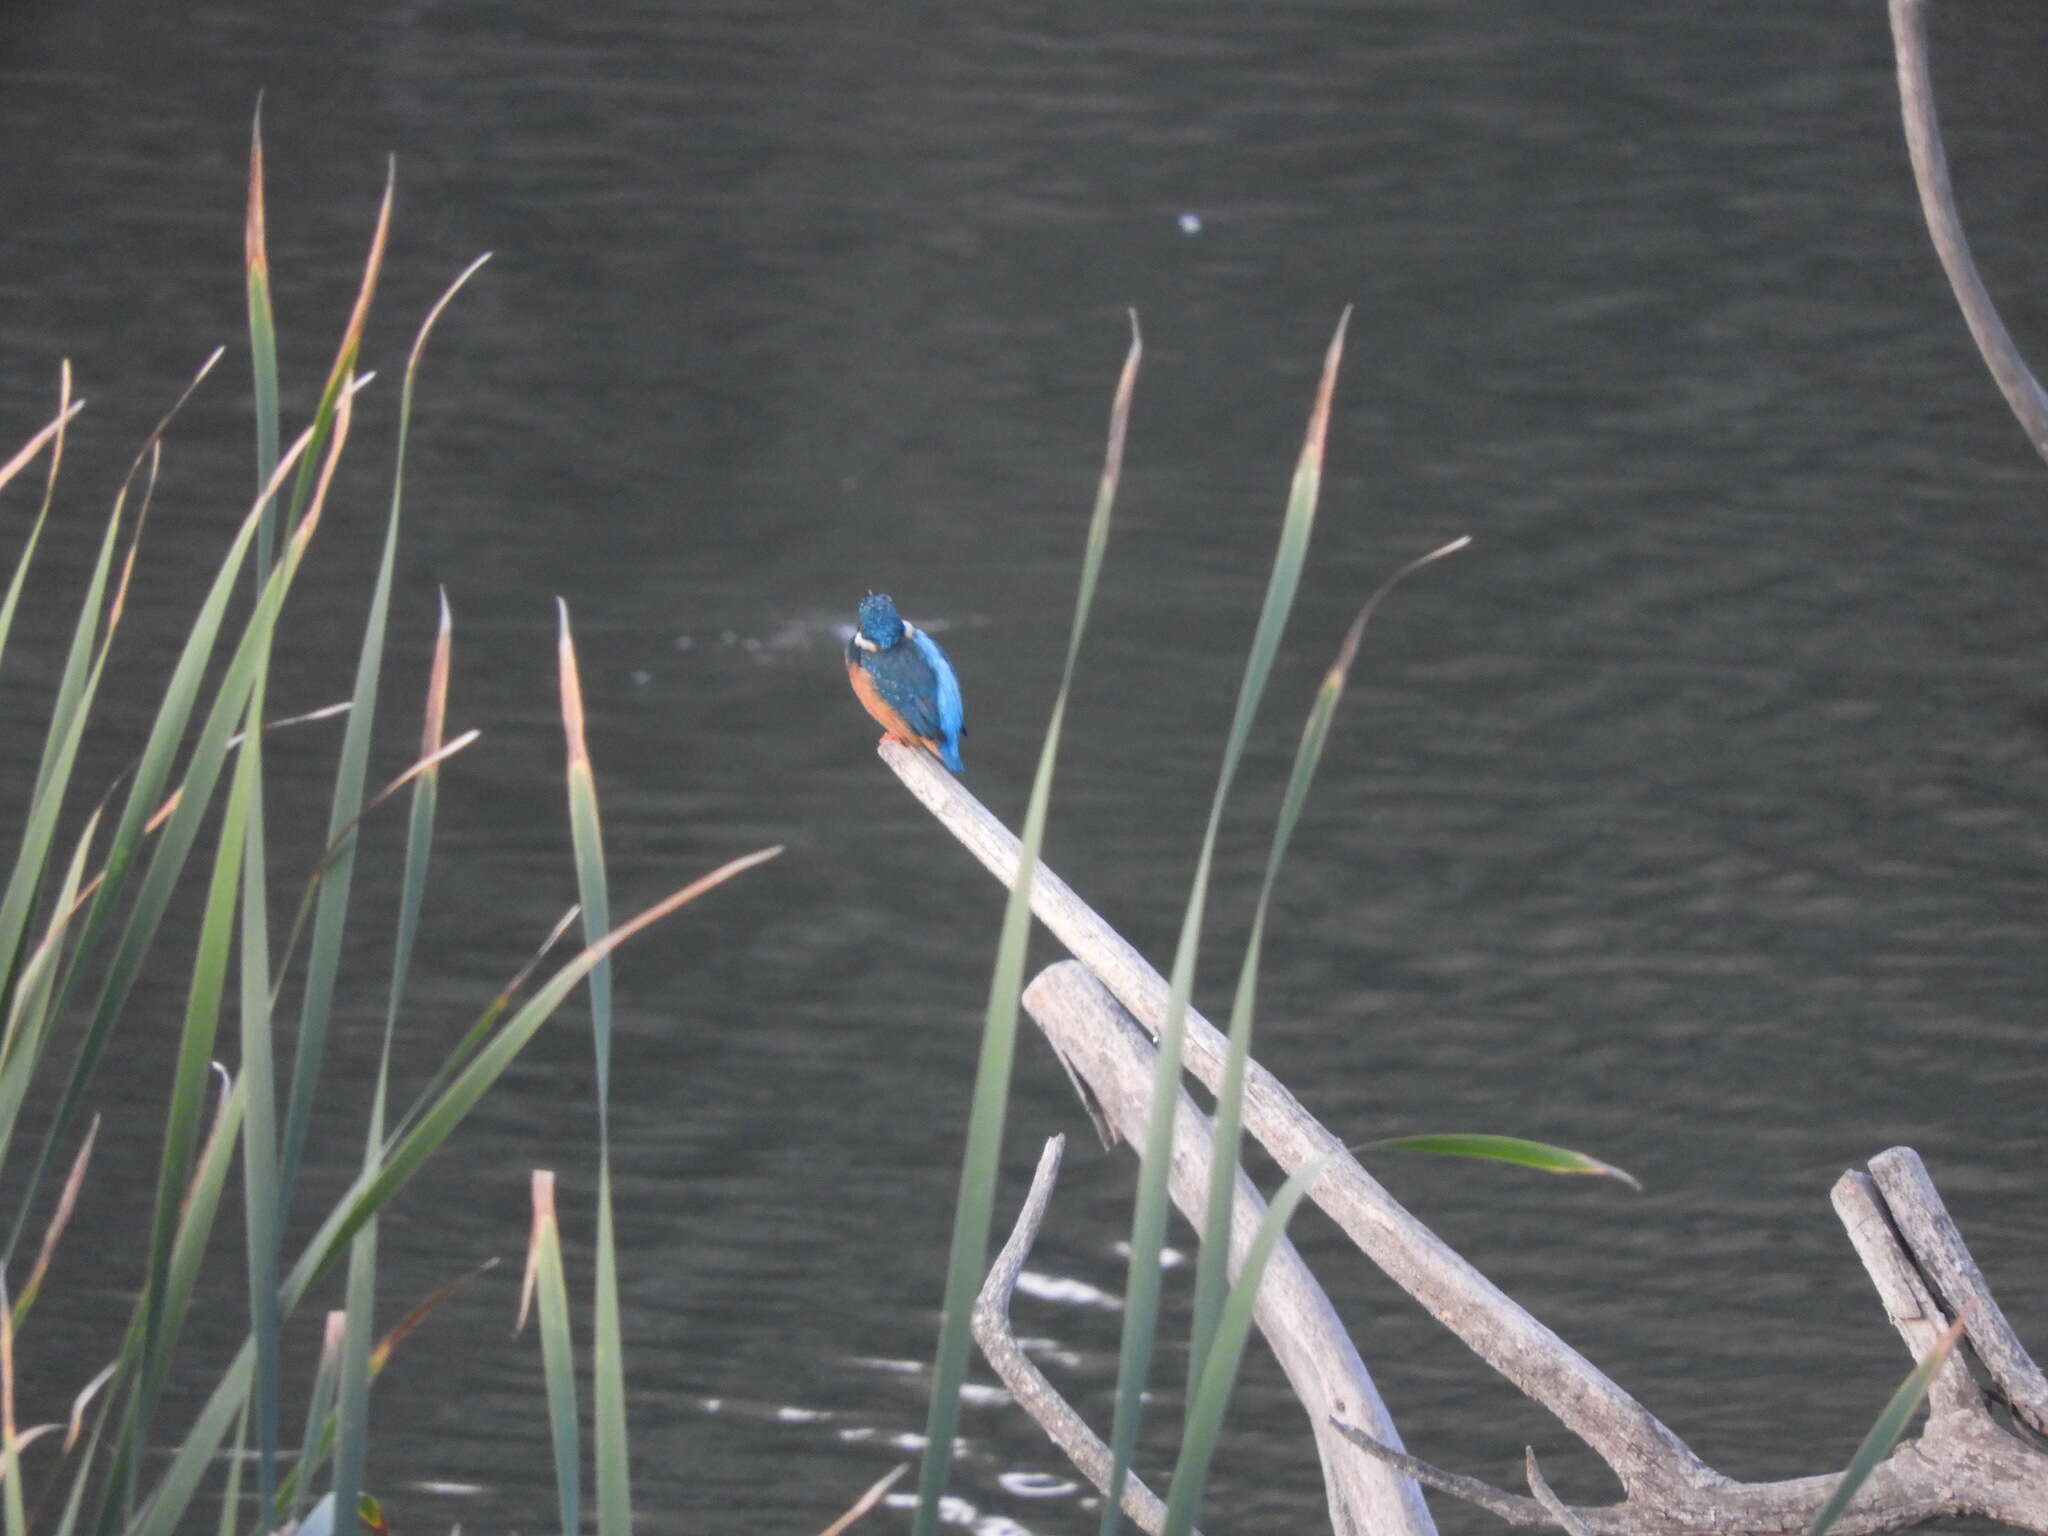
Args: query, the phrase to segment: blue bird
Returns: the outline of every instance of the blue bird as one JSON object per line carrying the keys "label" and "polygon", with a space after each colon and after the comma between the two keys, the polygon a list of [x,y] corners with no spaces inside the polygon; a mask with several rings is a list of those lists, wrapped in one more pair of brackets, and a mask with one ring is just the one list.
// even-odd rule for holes
{"label": "blue bird", "polygon": [[900,617],[889,595],[869,592],[858,605],[858,626],[846,649],[846,666],[853,690],[867,712],[885,728],[886,735],[930,751],[954,773],[964,771],[958,743],[965,733],[963,704],[958,679],[944,652],[930,636]]}

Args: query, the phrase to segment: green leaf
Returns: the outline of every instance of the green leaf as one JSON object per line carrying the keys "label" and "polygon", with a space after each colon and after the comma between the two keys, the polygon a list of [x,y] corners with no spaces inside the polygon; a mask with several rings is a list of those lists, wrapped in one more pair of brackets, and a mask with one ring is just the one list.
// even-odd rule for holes
{"label": "green leaf", "polygon": [[[1112,1469],[1100,1525],[1102,1536],[1113,1536],[1121,1521],[1121,1499],[1137,1439],[1156,1332],[1161,1265],[1169,1203],[1167,1189],[1173,1106],[1180,1088],[1186,1024],[1215,849],[1223,812],[1275,659],[1305,561],[1318,503],[1323,456],[1338,368],[1351,310],[1347,307],[1329,344],[1230,728],[1169,977],[1169,1002],[1158,1040],[1148,1125],[1133,1215],[1116,1399],[1111,1435]],[[1190,1398],[1199,1390],[1200,1359],[1190,1358]]]}
{"label": "green leaf", "polygon": [[1163,1536],[1184,1536],[1193,1530],[1203,1487],[1254,1318],[1255,1302],[1265,1271],[1290,1219],[1311,1186],[1337,1154],[1327,1152],[1304,1165],[1282,1185],[1261,1220],[1238,1276],[1224,1303],[1200,1374],[1200,1385],[1190,1401],[1180,1450],[1168,1495]]}
{"label": "green leaf", "polygon": [[1484,1159],[1560,1174],[1594,1176],[1614,1179],[1639,1192],[1642,1186],[1636,1178],[1624,1170],[1583,1153],[1548,1144],[1507,1136],[1465,1133],[1438,1133],[1387,1138],[1362,1144],[1353,1151],[1395,1150]]}
{"label": "green leaf", "polygon": [[[1386,581],[1362,605],[1318,691],[1303,731],[1281,806],[1234,995],[1223,1074],[1217,1095],[1211,1175],[1201,1232],[1227,1233],[1242,1138],[1242,1101],[1254,1027],[1255,1004],[1264,937],[1274,891],[1368,622],[1382,601],[1405,576],[1465,546],[1470,540],[1461,537],[1407,564]],[[1221,1309],[1228,1244],[1204,1242],[1199,1249],[1191,1333],[1191,1381],[1197,1389],[1210,1350]]]}
{"label": "green leaf", "polygon": [[[599,1536],[629,1536],[631,1525],[630,1468],[616,1252],[609,1156],[609,1098],[612,1003],[609,963],[599,963],[589,974],[599,1134],[599,1177],[593,1349],[594,1440]],[[568,808],[586,940],[592,943],[609,928],[609,902],[601,822],[575,650],[566,604],[559,600],[558,672],[565,741]]]}
{"label": "green leaf", "polygon": [[1065,711],[1108,540],[1129,415],[1142,348],[1134,313],[1131,339],[1113,401],[1105,459],[1090,524],[1061,683],[1041,746],[1020,841],[1018,872],[1007,899],[990,986],[955,1211],[914,1527],[915,1536],[932,1536],[948,1477],[970,1342],[970,1311],[985,1265],[1031,921],[1030,892],[1042,844]]}
{"label": "green leaf", "polygon": [[1826,1536],[1877,1466],[1882,1463],[1905,1432],[1929,1392],[1934,1379],[1964,1334],[1968,1315],[1957,1317],[1931,1348],[1926,1358],[1903,1380],[1865,1436],[1831,1495],[1807,1529],[1806,1536]]}
{"label": "green leaf", "polygon": [[[558,1490],[559,1511],[563,1536],[573,1536],[580,1531],[580,1445],[573,1348],[565,1274],[556,1219],[554,1174],[537,1169],[532,1176],[533,1227],[528,1260],[526,1293],[537,1292],[547,1405]],[[526,1302],[522,1294],[522,1324]]]}

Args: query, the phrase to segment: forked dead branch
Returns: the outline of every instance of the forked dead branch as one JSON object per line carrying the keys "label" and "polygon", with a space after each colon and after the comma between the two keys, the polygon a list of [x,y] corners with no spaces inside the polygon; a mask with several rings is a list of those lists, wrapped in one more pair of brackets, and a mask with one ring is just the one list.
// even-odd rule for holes
{"label": "forked dead branch", "polygon": [[[1624,1492],[1618,1503],[1564,1512],[1593,1536],[1734,1536],[1802,1531],[1832,1492],[1838,1471],[1778,1482],[1743,1483],[1718,1474],[1638,1401],[1473,1268],[1380,1186],[1270,1073],[1254,1065],[1248,1075],[1244,1126],[1287,1172],[1335,1152],[1309,1194],[1366,1255],[1485,1362],[1553,1415],[1608,1464]],[[1838,1181],[1833,1198],[1888,1316],[1918,1360],[1955,1316],[1968,1312],[1967,1336],[1983,1381],[1953,1358],[1937,1378],[1925,1429],[1880,1466],[1836,1528],[1855,1536],[1968,1514],[2048,1533],[2048,1457],[2028,1430],[2048,1435],[2048,1385],[2005,1321],[1914,1152],[1895,1148]],[[1304,1406],[1321,1458],[1334,1531],[1433,1533],[1417,1482],[1466,1499],[1519,1526],[1571,1527],[1542,1500],[1439,1471],[1405,1454],[1365,1367],[1312,1274],[1285,1249],[1261,1284],[1258,1324]],[[1047,967],[1024,994],[1031,1015],[1125,1140],[1140,1145],[1150,1092],[1152,1037],[1167,1009],[1168,983],[1043,863],[1034,878],[1033,912],[1076,958]],[[1049,1155],[974,1313],[977,1343],[1020,1403],[1099,1489],[1107,1485],[1108,1449],[1020,1349],[1008,1326],[1007,1297],[1049,1203],[1058,1156]],[[1007,885],[1017,869],[1018,842],[961,784],[926,755],[886,741],[879,754],[932,813]],[[1184,1095],[1176,1119],[1171,1188],[1184,1213],[1197,1222],[1208,1173],[1209,1123]],[[1191,1011],[1185,1053],[1190,1071],[1214,1090],[1228,1043]],[[1247,1180],[1240,1179],[1231,1235],[1233,1268],[1264,1208]],[[1125,1511],[1144,1530],[1158,1530],[1160,1504],[1143,1488],[1126,1488]]]}

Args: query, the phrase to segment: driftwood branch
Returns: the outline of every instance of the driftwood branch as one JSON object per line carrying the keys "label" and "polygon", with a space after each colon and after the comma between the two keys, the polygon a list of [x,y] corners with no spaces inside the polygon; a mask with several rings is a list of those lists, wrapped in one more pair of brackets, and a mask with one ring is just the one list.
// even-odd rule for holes
{"label": "driftwood branch", "polygon": [[[1332,1162],[1310,1195],[1365,1253],[1487,1363],[1550,1411],[1606,1461],[1629,1493],[1711,1486],[1721,1480],[1655,1416],[1480,1273],[1396,1201],[1270,1073],[1255,1062],[1247,1063],[1243,1124],[1288,1173],[1321,1156]],[[1033,912],[1125,1009],[1155,1038],[1166,1016],[1169,988],[1166,979],[1041,861],[1031,887]],[[1020,855],[1017,839],[958,781],[925,753],[885,740],[877,751],[913,793],[1005,885],[1014,879]],[[1228,1041],[1192,1009],[1186,1021],[1185,1060],[1192,1074],[1214,1092],[1220,1082]]]}
{"label": "driftwood branch", "polygon": [[1956,208],[1947,161],[1934,104],[1926,35],[1925,0],[1891,0],[1890,10],[1903,123],[1923,215],[1940,260],[1978,350],[2038,454],[2048,461],[2048,397],[2021,357],[1978,272]]}
{"label": "driftwood branch", "polygon": [[[1046,1432],[1075,1468],[1105,1495],[1110,1484],[1112,1451],[1043,1374],[1015,1336],[1009,1321],[1009,1302],[1044,1219],[1063,1156],[1064,1136],[1049,1138],[1010,1237],[999,1252],[976,1299],[971,1316],[971,1331],[985,1358],[1020,1405]],[[1121,1505],[1124,1513],[1148,1536],[1155,1536],[1165,1524],[1165,1503],[1134,1474],[1126,1478]]]}
{"label": "driftwood branch", "polygon": [[[1283,1239],[1274,1249],[1256,1299],[1254,1317],[1308,1417],[1322,1461],[1333,1529],[1342,1536],[1366,1532],[1430,1536],[1434,1529],[1419,1493],[1408,1480],[1351,1454],[1329,1421],[1334,1416],[1356,1420],[1387,1441],[1398,1445],[1398,1433],[1351,1340],[1324,1292],[1294,1248]],[[1151,1040],[1088,970],[1072,962],[1047,968],[1023,996],[1026,1008],[1070,1066],[1091,1087],[1109,1123],[1134,1147],[1143,1147],[1149,1115],[1154,1052]],[[1170,1197],[1192,1224],[1199,1228],[1207,1198],[1213,1142],[1211,1123],[1183,1091],[1178,1097],[1169,1178]],[[1238,1172],[1229,1233],[1228,1271],[1234,1279],[1267,1208],[1248,1177]]]}
{"label": "driftwood branch", "polygon": [[[1633,1398],[1490,1283],[1395,1201],[1267,1071],[1249,1064],[1244,1124],[1286,1170],[1338,1151],[1309,1193],[1367,1255],[1487,1363],[1555,1416],[1614,1469],[1625,1494],[1618,1504],[1584,1509],[1514,1495],[1416,1463],[1400,1450],[1392,1425],[1359,1405],[1379,1403],[1347,1340],[1337,1347],[1318,1336],[1328,1304],[1293,1254],[1260,1288],[1261,1327],[1280,1359],[1338,1352],[1346,1358],[1335,1390],[1289,1378],[1313,1412],[1327,1477],[1342,1475],[1324,1428],[1400,1477],[1388,1485],[1412,1500],[1408,1476],[1467,1498],[1515,1525],[1580,1527],[1591,1536],[1771,1536],[1803,1530],[1832,1492],[1838,1473],[1767,1483],[1739,1483],[1716,1472]],[[1912,1153],[1898,1148],[1838,1183],[1835,1201],[1884,1306],[1918,1359],[1961,1307],[1969,1310],[1971,1340],[1997,1392],[2029,1423],[2048,1401],[2039,1373],[1998,1310]],[[1142,1147],[1151,1075],[1151,1043],[1165,1012],[1165,980],[1041,862],[1033,878],[1033,910],[1077,957],[1042,972],[1025,995],[1034,1018],[1128,1141]],[[1925,1429],[1880,1465],[1834,1529],[1846,1536],[1886,1531],[1941,1517],[1979,1515],[2048,1535],[2048,1453],[1997,1419],[1961,1361],[1954,1358],[1938,1377]],[[936,816],[1006,883],[1015,876],[1017,842],[958,781],[920,754],[885,742],[880,753]],[[1208,1154],[1207,1123],[1184,1097],[1176,1118],[1174,1190],[1184,1210],[1199,1211]],[[1186,1057],[1191,1072],[1214,1088],[1226,1043],[1204,1019],[1189,1014]],[[1328,1495],[1338,1531],[1356,1529],[1350,1498],[1332,1481]],[[1257,1220],[1256,1195],[1241,1183],[1232,1237]],[[1269,1287],[1301,1286],[1310,1303],[1267,1308]],[[1370,1529],[1429,1529],[1373,1522]],[[1334,1396],[1351,1407],[1320,1406]]]}

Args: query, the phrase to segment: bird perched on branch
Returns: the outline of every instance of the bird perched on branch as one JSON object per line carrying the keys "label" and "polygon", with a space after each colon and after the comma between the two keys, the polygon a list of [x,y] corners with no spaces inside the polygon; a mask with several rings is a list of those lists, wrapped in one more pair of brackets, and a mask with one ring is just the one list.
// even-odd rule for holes
{"label": "bird perched on branch", "polygon": [[958,743],[965,732],[963,703],[958,680],[944,652],[929,635],[900,617],[890,596],[869,591],[858,606],[858,625],[846,649],[847,672],[857,698],[890,737],[928,750],[955,773],[964,771]]}

